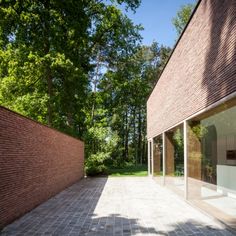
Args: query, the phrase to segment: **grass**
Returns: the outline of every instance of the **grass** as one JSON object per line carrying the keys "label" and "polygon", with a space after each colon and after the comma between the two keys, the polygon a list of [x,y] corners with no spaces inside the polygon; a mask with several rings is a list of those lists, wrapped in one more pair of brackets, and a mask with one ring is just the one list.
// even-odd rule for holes
{"label": "grass", "polygon": [[136,166],[132,166],[121,168],[110,168],[107,175],[116,177],[129,176],[147,176],[148,172],[147,171],[147,166],[145,165],[140,165]]}

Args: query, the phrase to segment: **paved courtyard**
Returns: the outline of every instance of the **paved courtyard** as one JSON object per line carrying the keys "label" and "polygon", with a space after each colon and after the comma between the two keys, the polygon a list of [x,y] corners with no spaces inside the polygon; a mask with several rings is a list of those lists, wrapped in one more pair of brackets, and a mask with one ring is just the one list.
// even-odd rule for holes
{"label": "paved courtyard", "polygon": [[103,178],[85,179],[78,183],[73,185],[33,210],[5,228],[0,235],[12,235],[16,236],[29,235],[52,235],[109,236],[152,235],[180,235],[178,236],[193,235],[197,236],[204,235],[221,235],[225,236],[234,234],[230,232],[207,216],[189,205],[168,190],[159,186],[151,179],[147,177],[119,177],[117,178]]}

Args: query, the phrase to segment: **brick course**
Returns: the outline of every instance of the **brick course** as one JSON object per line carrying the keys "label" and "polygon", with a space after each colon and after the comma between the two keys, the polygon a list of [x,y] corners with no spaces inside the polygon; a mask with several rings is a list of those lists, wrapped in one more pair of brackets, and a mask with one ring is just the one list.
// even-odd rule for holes
{"label": "brick course", "polygon": [[236,0],[201,0],[192,18],[177,44],[159,80],[149,98],[147,104],[147,134],[148,138],[154,137],[162,132],[221,99],[230,94],[236,91]]}
{"label": "brick course", "polygon": [[84,142],[64,134],[18,114],[0,106],[0,228],[1,228],[15,219],[62,190],[71,185],[83,177],[84,173]]}

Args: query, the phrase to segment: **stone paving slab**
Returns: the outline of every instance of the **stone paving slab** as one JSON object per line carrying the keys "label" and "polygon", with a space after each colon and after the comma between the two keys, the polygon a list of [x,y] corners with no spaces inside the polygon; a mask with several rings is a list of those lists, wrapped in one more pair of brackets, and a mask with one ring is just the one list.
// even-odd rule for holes
{"label": "stone paving slab", "polygon": [[155,183],[151,178],[145,177],[116,177],[112,178],[101,178],[85,179],[68,188],[3,229],[1,236],[9,235],[20,236],[26,235],[33,236],[39,235],[78,236],[136,236],[147,235],[151,236],[155,235],[184,236],[229,236],[234,234],[223,227],[212,219],[191,206],[171,192]]}

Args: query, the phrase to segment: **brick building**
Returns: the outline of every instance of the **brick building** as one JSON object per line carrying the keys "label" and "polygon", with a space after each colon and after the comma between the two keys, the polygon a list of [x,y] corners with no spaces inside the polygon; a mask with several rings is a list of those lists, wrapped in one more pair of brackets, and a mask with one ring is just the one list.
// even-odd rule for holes
{"label": "brick building", "polygon": [[147,134],[148,142],[149,174],[156,180],[205,210],[217,218],[231,226],[235,226],[236,218],[236,99],[236,0],[200,0],[197,5],[187,25],[179,39],[160,77],[147,102]]}

